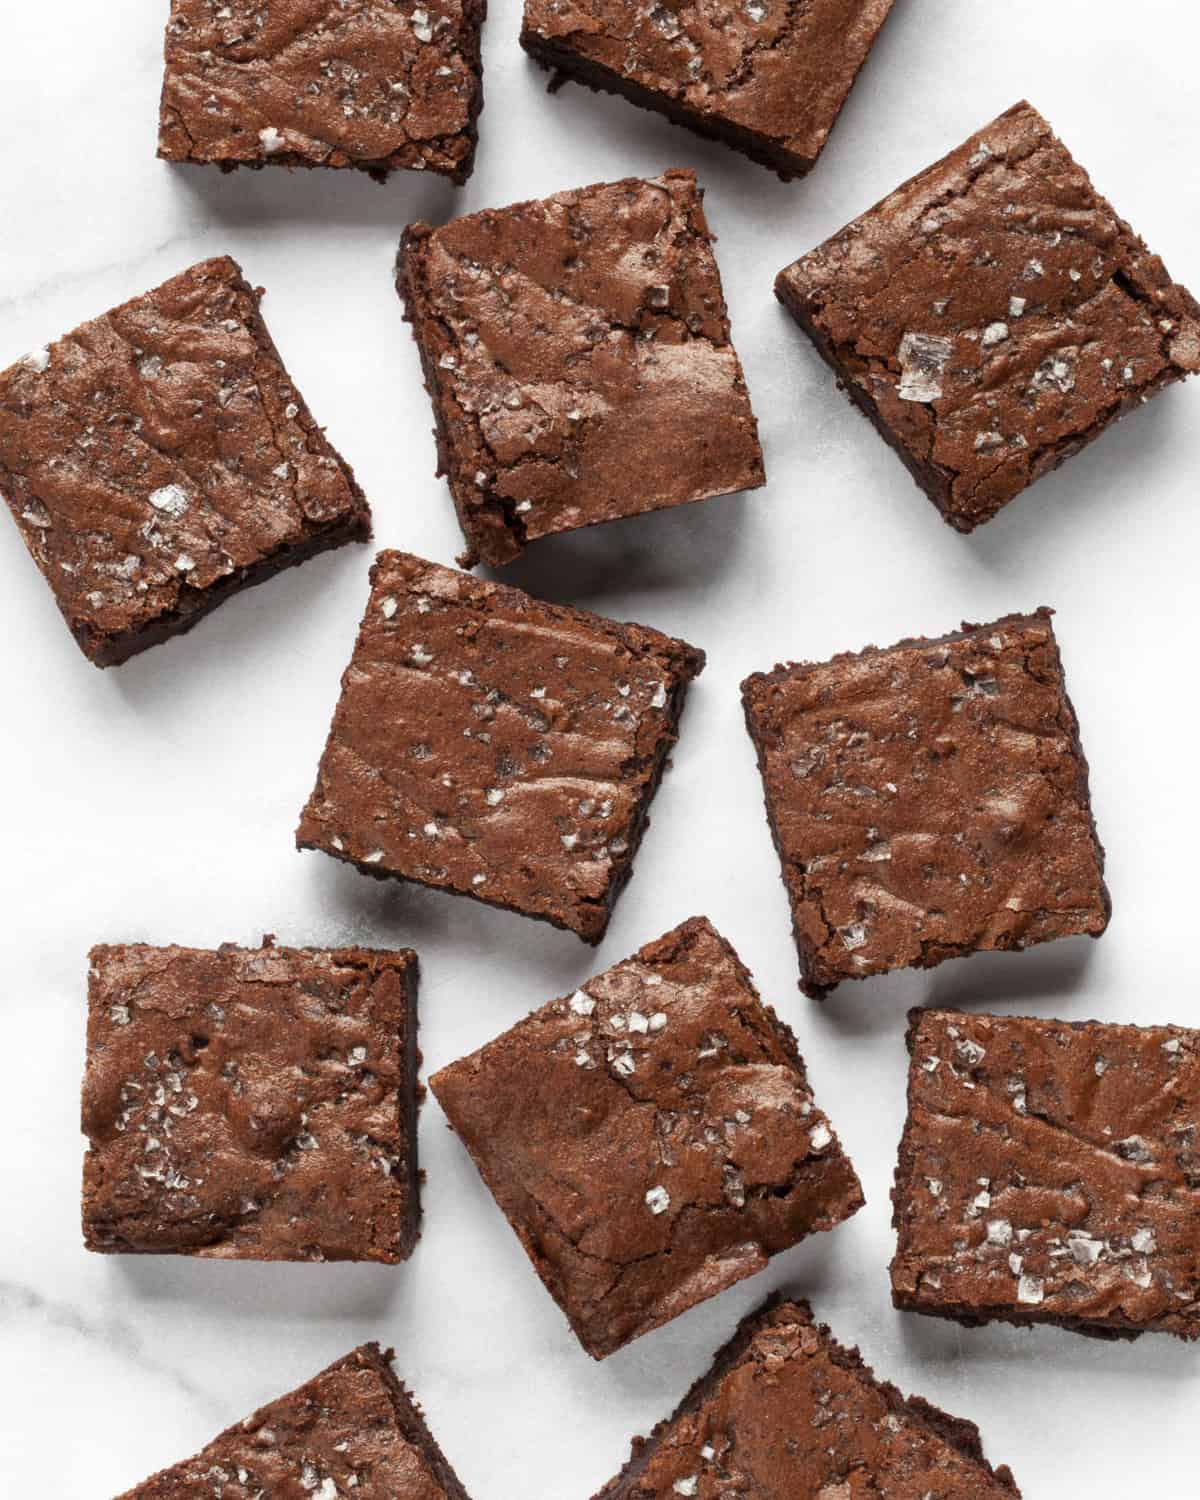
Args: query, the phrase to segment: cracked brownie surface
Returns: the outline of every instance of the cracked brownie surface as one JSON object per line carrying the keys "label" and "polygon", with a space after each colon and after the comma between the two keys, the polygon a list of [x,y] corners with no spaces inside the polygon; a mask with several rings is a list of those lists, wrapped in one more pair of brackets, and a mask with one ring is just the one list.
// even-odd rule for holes
{"label": "cracked brownie surface", "polygon": [[1200,367],[1200,305],[1106,202],[1036,110],[1022,102],[778,276],[775,291],[950,525],[969,532],[1132,409]]}
{"label": "cracked brownie surface", "polygon": [[482,95],[481,32],[486,0],[227,0],[173,0],[165,44],[165,74],[160,111],[159,156],[172,161],[215,164],[226,170],[265,166],[359,168],[382,180],[395,168],[428,169],[462,183],[472,172]]}
{"label": "cracked brownie surface", "polygon": [[194,1457],[156,1475],[121,1495],[118,1500],[235,1500],[309,1496],[316,1500],[352,1495],[358,1500],[469,1500],[429,1430],[420,1409],[391,1369],[392,1354],[373,1343],[362,1346],[298,1389],[274,1401],[224,1432]]}
{"label": "cracked brownie surface", "polygon": [[413,329],[434,408],[440,472],[446,473],[468,548],[461,562],[506,563],[538,537],[757,486],[765,482],[757,430],[729,325],[700,190],[691,171],[671,171],[654,180],[629,179],[459,218],[437,229],[418,223],[407,228],[398,254],[397,285]]}
{"label": "cracked brownie surface", "polygon": [[376,877],[396,876],[466,895],[567,928],[593,944],[604,934],[614,902],[628,877],[677,728],[688,683],[704,666],[703,652],[658,631],[539,601],[522,592],[397,552],[382,552],[373,567],[371,594],[312,793],[297,831],[297,847],[322,850]]}
{"label": "cracked brownie surface", "polygon": [[0,373],[0,489],[77,642],[94,664],[109,666],[188,628],[229,595],[325,549],[370,536],[370,512],[351,470],[329,444],[288,376],[259,312],[259,297],[229,257],[199,263],[157,289],[100,317]]}
{"label": "cracked brownie surface", "polygon": [[814,165],[895,0],[739,0],[735,5],[705,0],[672,0],[647,7],[620,0],[525,0],[521,45],[542,65],[597,89],[617,94],[703,134],[723,141],[777,172],[785,180],[805,175]]}
{"label": "cracked brownie surface", "polygon": [[598,1359],[766,1266],[770,1256],[851,1216],[864,1202],[857,1176],[813,1098],[794,1037],[762,1001],[733,950],[705,918],[695,918],[532,1015],[484,1048],[435,1074],[430,1085],[547,1287],[589,1354]]}
{"label": "cracked brownie surface", "polygon": [[791,905],[804,991],[817,997],[843,981],[910,966],[927,967],[980,949],[1015,949],[1073,934],[1101,935],[1110,911],[1076,718],[1066,691],[1049,609],[931,639],[922,638],[750,676],[742,685],[747,727],[757,749],[767,811]]}
{"label": "cracked brownie surface", "polygon": [[402,1261],[412,1252],[419,1224],[416,956],[409,951],[221,948],[214,950],[134,945],[97,947],[91,953],[87,1055],[81,1121],[90,1145],[84,1161],[83,1226],[88,1249],[116,1253],[181,1253],[221,1259]]}
{"label": "cracked brownie surface", "polygon": [[910,1014],[908,1114],[893,1193],[897,1249],[890,1271],[895,1305],[972,1324],[993,1320],[1022,1324],[1042,1322],[1112,1338],[1159,1330],[1195,1340],[1200,1329],[1200,1033],[1173,1026],[1146,1027],[915,1010]]}
{"label": "cracked brownie surface", "polygon": [[1021,1500],[1008,1467],[992,1468],[986,1461],[977,1427],[877,1379],[856,1350],[837,1344],[827,1327],[815,1323],[808,1303],[773,1298],[746,1319],[672,1415],[644,1439],[636,1439],[626,1468],[597,1494],[594,1500],[798,1500],[802,1496],[818,1500]]}

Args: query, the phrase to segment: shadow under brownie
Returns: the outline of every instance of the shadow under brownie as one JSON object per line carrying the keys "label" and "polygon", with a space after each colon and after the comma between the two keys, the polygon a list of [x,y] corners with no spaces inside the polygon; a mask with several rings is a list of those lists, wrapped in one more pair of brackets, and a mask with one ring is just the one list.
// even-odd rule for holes
{"label": "shadow under brownie", "polygon": [[858,1178],[812,1094],[793,1035],[761,1000],[733,949],[704,918],[694,918],[562,999],[553,1001],[477,1052],[439,1071],[430,1085],[542,1279],[587,1351],[597,1360],[765,1267],[770,1257],[850,1217],[864,1203]]}
{"label": "shadow under brownie", "polygon": [[286,949],[267,942],[261,949],[100,946],[91,952],[87,1057],[82,1106],[83,1129],[90,1143],[84,1162],[83,1223],[86,1248],[109,1253],[175,1253],[222,1259],[403,1261],[416,1245],[420,1216],[416,1123],[422,1092],[417,1080],[417,960],[412,951]]}

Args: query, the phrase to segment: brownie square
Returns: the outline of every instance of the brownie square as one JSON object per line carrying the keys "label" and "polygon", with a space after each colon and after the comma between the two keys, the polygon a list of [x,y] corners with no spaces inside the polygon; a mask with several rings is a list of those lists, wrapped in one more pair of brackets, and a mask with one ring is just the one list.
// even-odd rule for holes
{"label": "brownie square", "polygon": [[979,950],[1013,949],[1081,933],[1100,936],[1111,912],[1075,713],[1067,694],[1049,609],[1041,609],[932,639],[917,638],[816,664],[793,664],[747,678],[742,687],[747,726],[758,753],[767,813],[789,895],[804,991],[817,998],[839,983],[908,967],[926,967]]}
{"label": "brownie square", "polygon": [[825,1115],[816,1107],[793,1035],[760,1000],[747,969],[705,918],[694,918],[588,982],[571,996],[553,1001],[474,1054],[439,1071],[430,1085],[545,1284],[588,1353],[597,1360],[765,1267],[771,1256],[847,1219],[863,1205],[860,1184]]}
{"label": "brownie square", "polygon": [[276,1400],[230,1428],[192,1458],[154,1476],[120,1496],[117,1500],[211,1500],[215,1493],[225,1500],[263,1500],[267,1497],[311,1496],[315,1500],[353,1495],[358,1500],[470,1500],[430,1432],[417,1403],[397,1379],[390,1365],[393,1354],[372,1343],[363,1345],[296,1390]]}
{"label": "brownie square", "polygon": [[395,169],[432,170],[462,184],[472,173],[482,99],[481,31],[487,0],[358,0],[265,6],[258,0],[172,0],[165,42],[165,75],[160,107],[159,156],[171,161],[218,165],[223,170],[264,166],[357,168],[382,181]]}
{"label": "brownie square", "polygon": [[895,1],[891,0],[812,0],[798,6],[786,0],[750,0],[735,9],[675,5],[637,6],[626,0],[525,0],[521,45],[541,65],[596,89],[616,94],[704,135],[723,141],[788,180],[806,175],[813,167]]}
{"label": "brownie square", "polygon": [[968,533],[1130,411],[1170,384],[1200,370],[1200,306],[1104,199],[1035,109],[1023,102],[778,275],[775,290],[854,400],[896,452],[951,526]]}
{"label": "brownie square", "polygon": [[447,476],[467,546],[462,562],[508,563],[538,537],[762,485],[765,481],[756,425],[730,328],[700,190],[691,171],[671,171],[654,180],[629,179],[462,217],[436,229],[421,222],[405,230],[397,265],[397,285],[415,336],[435,415],[439,470]]}
{"label": "brownie square", "polygon": [[87,1054],[81,1121],[89,1142],[83,1168],[83,1229],[87,1249],[111,1253],[176,1253],[223,1259],[403,1261],[416,1245],[420,1216],[416,1126],[421,1094],[417,1079],[417,960],[411,951],[276,949],[268,938],[261,949],[100,946],[91,952]]}
{"label": "brownie square", "polygon": [[110,666],[187,629],[226,598],[322,551],[370,536],[370,511],[351,470],[329,444],[285,370],[259,311],[259,297],[234,261],[224,256],[198,264],[156,289],[109,312],[0,373],[0,489],[80,648],[98,667]]}
{"label": "brownie square", "polygon": [[995,1320],[1021,1325],[1047,1323],[1101,1337],[1134,1337],[1151,1330],[1197,1339],[1200,1329],[1200,1032],[1173,1026],[1148,1027],[971,1014],[935,1009],[910,1012],[908,1113],[893,1191],[897,1249],[891,1272],[894,1305],[974,1325]]}
{"label": "brownie square", "polygon": [[636,1439],[626,1468],[597,1494],[593,1500],[725,1500],[743,1496],[829,1500],[1015,1500],[1021,1496],[1007,1467],[993,1468],[986,1462],[977,1427],[877,1379],[856,1350],[836,1343],[827,1327],[815,1323],[808,1303],[772,1298],[746,1319],[671,1416],[658,1425],[647,1439]]}
{"label": "brownie square", "polygon": [[371,593],[312,793],[296,833],[298,848],[322,850],[376,877],[399,877],[544,920],[596,944],[603,935],[648,821],[648,811],[676,737],[687,685],[705,665],[703,652],[654,630],[539,601],[524,593],[398,552],[381,552],[371,573]]}

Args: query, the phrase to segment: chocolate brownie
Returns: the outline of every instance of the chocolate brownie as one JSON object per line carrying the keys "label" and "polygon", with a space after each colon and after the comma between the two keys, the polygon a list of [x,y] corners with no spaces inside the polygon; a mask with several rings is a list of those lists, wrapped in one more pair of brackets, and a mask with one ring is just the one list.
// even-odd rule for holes
{"label": "chocolate brownie", "polygon": [[405,230],[397,265],[397,286],[414,331],[436,420],[439,472],[446,473],[468,549],[461,561],[503,564],[542,536],[762,485],[765,481],[757,431],[730,328],[699,186],[691,171],[671,171],[654,180],[629,179],[459,218],[437,229],[420,222]]}
{"label": "chocolate brownie", "polygon": [[1008,1467],[993,1468],[986,1462],[977,1427],[877,1379],[856,1350],[838,1345],[827,1327],[815,1323],[808,1304],[774,1297],[746,1319],[671,1416],[656,1427],[648,1439],[635,1439],[627,1467],[595,1496],[593,1500],[724,1500],[742,1496],[776,1500],[867,1500],[868,1495],[897,1500],[1021,1500]]}
{"label": "chocolate brownie", "polygon": [[394,168],[430,169],[462,184],[472,173],[482,99],[481,31],[487,0],[337,0],[336,4],[297,0],[231,0],[218,7],[210,0],[172,0],[165,44],[165,75],[160,108],[159,156],[171,161],[218,165],[224,170],[264,166],[357,168],[383,181]]}
{"label": "chocolate brownie", "polygon": [[1101,935],[1111,914],[1076,718],[1066,690],[1049,609],[1041,609],[932,639],[920,638],[753,675],[742,684],[747,726],[757,749],[767,811],[792,909],[804,991],[817,997],[844,981],[907,967],[926,967],[979,950],[1016,949],[1074,934]]}
{"label": "chocolate brownie", "polygon": [[298,848],[322,850],[376,877],[397,877],[461,894],[571,930],[592,944],[602,938],[648,821],[648,811],[677,735],[687,685],[704,667],[703,652],[651,629],[539,601],[521,592],[402,553],[381,552],[373,569],[371,594],[312,793],[296,833]]}
{"label": "chocolate brownie", "polygon": [[588,982],[571,996],[551,1002],[478,1052],[438,1072],[430,1085],[545,1284],[588,1353],[598,1359],[766,1266],[770,1257],[817,1231],[831,1229],[863,1206],[860,1184],[825,1115],[816,1107],[793,1035],[762,1001],[733,949],[704,918],[694,918]]}
{"label": "chocolate brownie", "polygon": [[974,1324],[997,1320],[1022,1325],[1048,1323],[1101,1337],[1133,1337],[1150,1330],[1200,1339],[1200,1032],[1173,1026],[1151,1027],[916,1010],[910,1014],[908,1112],[893,1195],[898,1244],[891,1270],[895,1306]]}
{"label": "chocolate brownie", "polygon": [[80,648],[97,666],[110,666],[187,629],[227,597],[321,551],[370,536],[370,511],[351,470],[328,443],[284,368],[259,311],[259,296],[229,257],[200,263],[156,289],[94,320],[0,373],[0,489]]}
{"label": "chocolate brownie", "polygon": [[1019,493],[1166,386],[1200,369],[1200,306],[1096,190],[1039,113],[1023,102],[777,276],[776,292],[838,376],[839,382],[897,453],[951,526],[966,533],[988,520]]}
{"label": "chocolate brownie", "polygon": [[470,1500],[433,1437],[415,1400],[397,1379],[390,1365],[393,1354],[372,1343],[362,1346],[302,1386],[232,1426],[191,1459],[163,1471],[119,1496],[118,1500],[242,1500],[307,1496],[319,1500],[351,1495],[357,1500]]}
{"label": "chocolate brownie", "polygon": [[560,75],[623,97],[709,137],[723,141],[788,180],[805,175],[814,166],[895,0],[809,0],[800,6],[785,0],[745,0],[739,7],[636,6],[628,0],[526,0],[520,43],[536,61]]}
{"label": "chocolate brownie", "polygon": [[265,939],[262,949],[99,946],[91,954],[87,1056],[81,1120],[90,1145],[84,1161],[83,1226],[87,1249],[112,1253],[178,1253],[222,1259],[403,1261],[420,1233],[416,1122],[422,1091],[417,1082],[417,960],[411,951],[284,949]]}

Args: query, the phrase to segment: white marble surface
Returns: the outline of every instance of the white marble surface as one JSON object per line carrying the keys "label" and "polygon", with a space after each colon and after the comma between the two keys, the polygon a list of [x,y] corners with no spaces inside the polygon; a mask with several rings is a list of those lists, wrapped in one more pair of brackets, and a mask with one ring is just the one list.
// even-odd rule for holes
{"label": "white marble surface", "polygon": [[[390,1342],[474,1500],[585,1500],[622,1462],[629,1436],[664,1414],[743,1313],[776,1285],[797,1288],[888,1377],[980,1422],[991,1455],[1011,1463],[1030,1500],[1194,1496],[1200,1352],[1161,1337],[1111,1347],[1052,1331],[960,1330],[890,1309],[888,1188],[903,1109],[905,1008],[930,997],[1068,1016],[1195,1022],[1195,619],[1200,389],[1173,390],[967,540],[946,529],[772,300],[774,271],[1024,94],[1033,100],[1179,277],[1200,284],[1195,67],[1200,20],[1183,0],[901,0],[815,175],[792,185],[629,106],[569,88],[555,99],[517,48],[518,0],[493,0],[479,168],[466,191],[408,174],[383,187],[351,174],[220,174],[167,167],[154,159],[163,0],[6,5],[0,61],[0,365],[202,257],[229,250],[269,292],[264,309],[291,370],[374,501],[378,540],[450,562],[459,543],[447,494],[434,477],[429,411],[388,273],[403,223],[676,163],[700,169],[767,456],[769,489],[541,544],[512,573],[531,589],[673,630],[710,651],[636,873],[598,955],[565,934],[429,892],[381,887],[291,844],[365,594],[366,551],[343,549],[224,606],[193,635],[102,675],[83,662],[8,520],[0,518],[0,955],[4,1085],[0,1097],[0,1494],[105,1500],[368,1337]],[[422,1118],[426,1235],[406,1267],[274,1267],[86,1256],[78,1228],[85,952],[95,940],[249,941],[271,929],[285,942],[413,944],[423,957],[423,1048],[431,1069],[479,1044],[525,1012],[698,910],[728,933],[799,1037],[818,1091],[861,1170],[870,1204],[853,1222],[780,1258],[770,1270],[597,1366],[580,1352],[431,1100]],[[1107,938],[871,981],[816,1007],[798,995],[785,906],[735,688],[747,670],[1044,603],[1054,604],[1090,763],[1117,915]]]}

